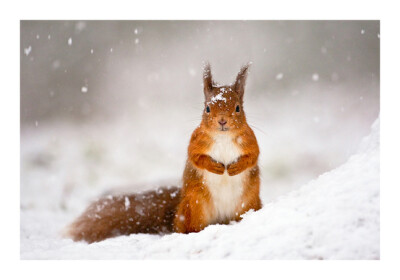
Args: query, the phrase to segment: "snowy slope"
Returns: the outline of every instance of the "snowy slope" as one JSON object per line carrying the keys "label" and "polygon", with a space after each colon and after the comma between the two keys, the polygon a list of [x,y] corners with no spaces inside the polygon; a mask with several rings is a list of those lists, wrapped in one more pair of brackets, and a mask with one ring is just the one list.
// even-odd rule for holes
{"label": "snowy slope", "polygon": [[247,213],[241,222],[228,225],[212,225],[201,232],[186,235],[176,234],[162,236],[141,234],[128,236],[123,236],[93,244],[77,243],[58,237],[59,230],[72,218],[71,213],[53,212],[40,209],[33,211],[21,211],[21,259],[127,259],[141,259],[145,258],[156,259],[218,259],[222,258],[235,259],[380,259],[379,238],[379,119],[372,124],[371,134],[362,141],[358,153],[341,166],[320,176],[302,187],[267,204],[258,212]]}

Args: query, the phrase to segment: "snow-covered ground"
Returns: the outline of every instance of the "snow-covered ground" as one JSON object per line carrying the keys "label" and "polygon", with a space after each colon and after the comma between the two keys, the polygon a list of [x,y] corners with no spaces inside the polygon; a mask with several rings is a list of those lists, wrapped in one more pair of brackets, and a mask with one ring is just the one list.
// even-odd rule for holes
{"label": "snow-covered ground", "polygon": [[[153,139],[157,144],[147,141],[132,146],[132,141],[141,141],[134,135],[129,138],[129,124],[108,128],[109,135],[101,134],[102,141],[96,141],[98,135],[85,126],[68,130],[59,124],[37,125],[34,131],[27,129],[21,131],[22,144],[21,149],[21,259],[30,259],[210,259],[380,259],[379,184],[379,119],[373,123],[370,135],[363,140],[357,152],[342,165],[295,190],[287,189],[281,196],[273,196],[267,185],[271,180],[264,180],[261,191],[264,207],[259,211],[246,214],[241,222],[228,225],[211,225],[201,232],[187,235],[173,234],[163,236],[142,234],[119,237],[88,245],[82,242],[75,243],[68,239],[60,238],[60,230],[80,213],[90,200],[115,185],[128,185],[131,181],[141,187],[129,186],[133,190],[152,187],[164,183],[177,183],[179,176],[178,170],[182,170],[186,150],[177,148],[175,141],[187,142],[190,131],[183,133],[170,127],[160,127],[157,132],[162,134],[163,129],[174,135],[172,139],[161,141],[150,132],[146,139]],[[149,154],[143,151],[158,149],[171,152],[165,157],[157,157],[157,151]],[[132,160],[142,164],[126,165],[136,153],[140,158]],[[266,159],[261,158],[261,165],[268,167]],[[259,141],[263,143],[266,137],[258,135]],[[113,142],[112,152],[108,149]],[[163,183],[159,179],[167,179]],[[114,145],[121,142],[121,146]]]}

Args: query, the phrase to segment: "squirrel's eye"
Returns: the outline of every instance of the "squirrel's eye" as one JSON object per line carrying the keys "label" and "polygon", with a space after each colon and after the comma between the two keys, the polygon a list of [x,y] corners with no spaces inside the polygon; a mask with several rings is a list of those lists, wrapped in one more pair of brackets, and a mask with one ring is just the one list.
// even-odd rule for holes
{"label": "squirrel's eye", "polygon": [[240,106],[238,104],[236,107],[236,112],[240,112]]}
{"label": "squirrel's eye", "polygon": [[210,113],[210,107],[208,105],[206,108],[206,112],[209,113]]}

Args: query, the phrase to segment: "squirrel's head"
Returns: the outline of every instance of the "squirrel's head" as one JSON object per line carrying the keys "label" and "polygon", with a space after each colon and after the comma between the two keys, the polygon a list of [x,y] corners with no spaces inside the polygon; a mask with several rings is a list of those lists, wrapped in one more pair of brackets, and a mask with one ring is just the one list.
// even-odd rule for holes
{"label": "squirrel's head", "polygon": [[215,84],[212,78],[210,65],[207,63],[204,68],[203,79],[204,86],[205,104],[203,115],[203,124],[211,130],[218,131],[233,131],[239,129],[241,129],[246,122],[246,119],[243,108],[243,100],[245,84],[247,76],[248,69],[250,65],[248,64],[241,68],[234,83],[226,86],[220,86]]}

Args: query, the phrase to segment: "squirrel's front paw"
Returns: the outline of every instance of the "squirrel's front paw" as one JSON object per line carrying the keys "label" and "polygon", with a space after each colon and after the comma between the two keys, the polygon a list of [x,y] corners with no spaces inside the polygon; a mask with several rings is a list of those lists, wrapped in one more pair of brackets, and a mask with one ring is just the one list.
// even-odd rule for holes
{"label": "squirrel's front paw", "polygon": [[215,162],[211,167],[209,170],[211,172],[216,174],[221,175],[225,172],[225,165],[221,163],[217,162]]}
{"label": "squirrel's front paw", "polygon": [[229,176],[233,176],[238,174],[242,172],[243,170],[242,166],[240,165],[236,162],[235,163],[229,164],[227,167],[227,171]]}

